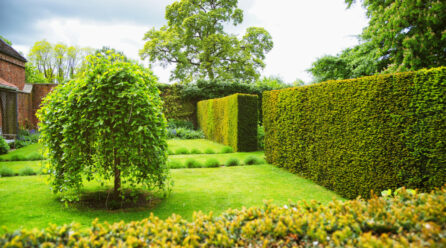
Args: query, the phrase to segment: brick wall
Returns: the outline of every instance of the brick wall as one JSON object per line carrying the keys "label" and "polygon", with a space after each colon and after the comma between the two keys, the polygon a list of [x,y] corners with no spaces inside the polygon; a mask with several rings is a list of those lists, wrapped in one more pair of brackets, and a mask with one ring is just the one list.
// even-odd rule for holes
{"label": "brick wall", "polygon": [[32,94],[24,93],[18,93],[17,103],[18,105],[18,122],[20,127],[26,128],[30,128],[35,127],[34,122],[33,124],[32,105]]}
{"label": "brick wall", "polygon": [[43,99],[52,89],[58,85],[59,84],[35,84],[33,85],[32,96],[32,108],[30,113],[33,126],[37,127],[38,120],[36,116],[36,113],[40,106]]}
{"label": "brick wall", "polygon": [[15,85],[21,90],[24,88],[25,82],[25,68],[24,70],[25,63],[16,59],[0,53],[0,77],[7,81],[8,82]]}

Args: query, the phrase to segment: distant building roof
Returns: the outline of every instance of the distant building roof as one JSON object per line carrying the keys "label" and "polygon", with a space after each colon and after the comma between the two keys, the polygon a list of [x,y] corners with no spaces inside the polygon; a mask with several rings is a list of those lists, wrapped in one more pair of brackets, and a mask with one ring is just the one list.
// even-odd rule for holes
{"label": "distant building roof", "polygon": [[27,60],[19,53],[4,41],[0,38],[0,53],[2,53],[8,55],[17,59],[24,62],[27,62]]}
{"label": "distant building roof", "polygon": [[2,78],[0,76],[0,88],[5,88],[10,90],[14,90],[14,91],[18,90],[18,86],[17,88],[14,84],[8,82]]}

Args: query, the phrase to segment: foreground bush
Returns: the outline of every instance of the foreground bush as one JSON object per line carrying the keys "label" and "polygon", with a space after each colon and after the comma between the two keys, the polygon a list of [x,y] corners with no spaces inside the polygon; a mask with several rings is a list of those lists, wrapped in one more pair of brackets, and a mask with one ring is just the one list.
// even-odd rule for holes
{"label": "foreground bush", "polygon": [[3,154],[7,154],[10,148],[5,139],[1,136],[0,137],[0,155]]}
{"label": "foreground bush", "polygon": [[147,219],[131,223],[99,224],[96,220],[89,229],[81,229],[79,225],[73,224],[60,227],[52,226],[44,230],[21,230],[11,233],[7,233],[0,237],[0,247],[52,247],[56,246],[99,247],[162,247],[181,246],[190,247],[194,246],[217,247],[281,247],[285,246],[320,247],[328,246],[335,247],[440,247],[446,243],[446,188],[427,194],[402,190],[394,197],[373,197],[367,201],[360,199],[344,202],[337,201],[324,205],[315,202],[275,206],[268,203],[261,207],[238,210],[230,210],[217,217],[200,213],[195,214],[191,223],[174,214],[164,221],[152,215]]}
{"label": "foreground bush", "polygon": [[265,155],[269,163],[282,167],[311,180],[349,198],[356,198],[359,194],[367,198],[371,190],[378,192],[388,188],[395,189],[403,186],[428,191],[443,185],[446,181],[446,67],[412,72],[373,76],[347,80],[331,81],[314,85],[266,92],[263,98],[263,105],[265,136]]}

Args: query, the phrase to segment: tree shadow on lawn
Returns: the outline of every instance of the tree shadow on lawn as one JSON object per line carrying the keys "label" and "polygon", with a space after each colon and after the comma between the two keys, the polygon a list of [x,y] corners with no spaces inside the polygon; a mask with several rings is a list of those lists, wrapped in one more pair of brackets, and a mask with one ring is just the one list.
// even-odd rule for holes
{"label": "tree shadow on lawn", "polygon": [[79,201],[69,203],[68,205],[82,211],[89,210],[104,210],[110,212],[130,212],[148,210],[153,210],[159,204],[163,201],[163,198],[155,196],[152,192],[145,191],[141,190],[131,190],[127,189],[122,193],[122,197],[119,197],[113,194],[113,188],[108,190],[100,190],[83,192],[80,197]]}

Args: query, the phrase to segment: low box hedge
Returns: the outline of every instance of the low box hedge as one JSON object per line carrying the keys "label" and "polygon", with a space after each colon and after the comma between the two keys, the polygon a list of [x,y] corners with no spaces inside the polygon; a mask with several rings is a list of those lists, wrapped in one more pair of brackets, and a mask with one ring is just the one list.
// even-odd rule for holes
{"label": "low box hedge", "polygon": [[201,101],[197,102],[197,114],[198,124],[205,134],[206,138],[232,147],[235,152],[244,151],[253,151],[257,150],[257,133],[258,111],[258,95],[240,94],[240,93],[225,97]]}
{"label": "low box hedge", "polygon": [[147,219],[128,223],[101,224],[96,220],[88,229],[83,229],[77,224],[58,226],[53,225],[43,230],[20,230],[0,235],[0,247],[170,247],[443,247],[446,242],[446,213],[445,209],[446,189],[434,191],[428,194],[403,189],[393,197],[373,197],[368,200],[360,199],[344,202],[337,201],[324,205],[314,202],[304,202],[282,206],[277,206],[267,203],[262,207],[243,208],[242,210],[229,210],[218,217],[196,213],[191,221],[187,221],[175,214],[164,221],[152,215]]}
{"label": "low box hedge", "polygon": [[446,181],[446,67],[402,73],[372,76],[355,79],[332,81],[301,87],[265,92],[263,98],[263,110],[265,134],[265,155],[268,162],[314,181],[348,198],[352,199],[358,196],[368,197],[371,190],[378,192],[388,188],[395,189],[403,186],[422,189],[426,191],[442,186]]}

